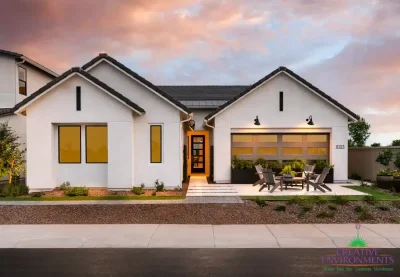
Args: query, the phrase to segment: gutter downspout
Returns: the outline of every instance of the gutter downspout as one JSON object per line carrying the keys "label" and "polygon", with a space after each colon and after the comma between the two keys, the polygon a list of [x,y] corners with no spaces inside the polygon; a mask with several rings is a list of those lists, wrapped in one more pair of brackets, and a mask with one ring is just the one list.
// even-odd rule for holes
{"label": "gutter downspout", "polygon": [[[187,119],[180,121],[182,129],[181,127],[180,130],[180,141],[182,138],[182,133],[181,133],[183,130],[183,123],[187,122],[191,120],[192,120],[193,116],[193,113],[191,113],[187,115],[188,117]],[[180,175],[181,179],[182,181],[183,179],[183,169],[184,161],[182,159],[182,155],[179,155],[180,159],[180,162],[182,170]],[[183,146],[184,145],[184,141],[181,141],[181,145]],[[193,132],[193,130],[189,125],[189,127]],[[183,152],[183,149],[182,150]]]}
{"label": "gutter downspout", "polygon": [[[181,125],[182,124],[189,121],[193,119],[193,113],[189,113],[191,114],[188,114],[188,118],[184,120],[181,121]],[[193,129],[190,125],[189,127],[193,132]]]}
{"label": "gutter downspout", "polygon": [[211,125],[208,124],[208,120],[205,119],[204,122],[206,126],[211,128],[214,129],[215,129],[215,127]]}

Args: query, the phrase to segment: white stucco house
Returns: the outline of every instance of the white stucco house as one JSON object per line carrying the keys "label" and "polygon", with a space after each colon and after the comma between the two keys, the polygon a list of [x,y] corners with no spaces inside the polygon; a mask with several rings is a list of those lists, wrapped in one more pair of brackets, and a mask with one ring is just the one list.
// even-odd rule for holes
{"label": "white stucco house", "polygon": [[[27,163],[27,183],[31,190],[49,190],[68,180],[74,186],[101,187],[112,189],[126,189],[143,184],[152,187],[157,178],[171,188],[181,185],[186,170],[189,175],[213,176],[215,183],[229,183],[231,179],[231,161],[234,156],[248,160],[255,160],[260,157],[270,160],[289,160],[295,158],[303,158],[309,160],[324,159],[335,165],[334,180],[347,180],[347,158],[348,121],[357,121],[360,117],[285,67],[280,67],[251,86],[156,86],[107,54],[101,54],[79,68],[72,68],[18,102],[9,112],[26,121]],[[184,158],[184,148],[188,154]]]}

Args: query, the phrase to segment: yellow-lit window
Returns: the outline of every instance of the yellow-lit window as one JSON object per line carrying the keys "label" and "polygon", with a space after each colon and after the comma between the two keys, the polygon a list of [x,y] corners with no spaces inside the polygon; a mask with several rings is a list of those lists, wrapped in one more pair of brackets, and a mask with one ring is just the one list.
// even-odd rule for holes
{"label": "yellow-lit window", "polygon": [[302,148],[300,147],[283,147],[282,150],[282,154],[285,155],[301,155],[302,153]]}
{"label": "yellow-lit window", "polygon": [[151,149],[150,153],[151,163],[161,163],[162,161],[162,126],[160,125],[151,125],[150,128],[150,133]]}
{"label": "yellow-lit window", "polygon": [[232,149],[232,154],[233,156],[238,155],[252,155],[253,153],[253,148],[251,147],[235,147],[233,148]]}
{"label": "yellow-lit window", "polygon": [[260,142],[277,142],[277,135],[257,135],[256,138],[257,136],[257,141]]}
{"label": "yellow-lit window", "polygon": [[278,148],[276,147],[258,147],[257,152],[258,155],[277,155],[278,153]]}
{"label": "yellow-lit window", "polygon": [[232,142],[253,142],[253,136],[251,135],[233,135],[232,138]]}
{"label": "yellow-lit window", "polygon": [[307,142],[327,142],[327,135],[307,135]]}
{"label": "yellow-lit window", "polygon": [[86,126],[86,163],[108,163],[108,135],[107,126],[101,126]]}
{"label": "yellow-lit window", "polygon": [[307,154],[312,155],[326,155],[327,153],[327,148],[319,147],[311,147],[307,148]]}
{"label": "yellow-lit window", "polygon": [[81,126],[58,126],[58,141],[59,163],[81,163]]}
{"label": "yellow-lit window", "polygon": [[282,142],[303,142],[303,135],[282,135]]}

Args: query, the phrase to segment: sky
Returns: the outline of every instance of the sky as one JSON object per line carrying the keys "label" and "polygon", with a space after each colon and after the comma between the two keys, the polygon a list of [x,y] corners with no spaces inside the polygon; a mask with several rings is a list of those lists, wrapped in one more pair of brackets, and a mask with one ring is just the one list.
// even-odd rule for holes
{"label": "sky", "polygon": [[371,136],[366,143],[378,142],[386,146],[394,139],[400,139],[400,0],[170,0],[2,0],[0,12],[0,48],[21,53],[60,74],[73,66],[80,66],[102,52],[106,52],[153,83],[160,85],[250,85],[280,66],[286,66],[365,119],[371,126]]}

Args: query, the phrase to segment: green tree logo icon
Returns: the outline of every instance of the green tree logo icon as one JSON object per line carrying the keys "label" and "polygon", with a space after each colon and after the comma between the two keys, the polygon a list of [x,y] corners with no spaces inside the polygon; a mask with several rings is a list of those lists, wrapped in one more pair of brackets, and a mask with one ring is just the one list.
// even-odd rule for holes
{"label": "green tree logo icon", "polygon": [[360,224],[356,224],[357,234],[357,236],[350,241],[348,245],[348,246],[353,247],[367,247],[368,243],[362,238],[359,235],[359,230],[361,226]]}

